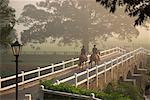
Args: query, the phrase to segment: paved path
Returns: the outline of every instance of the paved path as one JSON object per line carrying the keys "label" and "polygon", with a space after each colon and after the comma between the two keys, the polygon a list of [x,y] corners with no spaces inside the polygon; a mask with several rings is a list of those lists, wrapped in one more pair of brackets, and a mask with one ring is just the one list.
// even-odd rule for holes
{"label": "paved path", "polygon": [[[42,93],[39,85],[34,85],[34,86],[27,88],[25,88],[21,90],[19,90],[19,100],[24,100],[26,92],[27,93],[31,93],[32,95],[32,100],[43,100],[43,95],[42,97],[43,94]],[[63,75],[58,76],[58,77],[53,79],[54,83],[58,78],[60,80],[64,78],[68,77],[72,75],[74,75],[74,73],[79,73],[87,69],[86,68],[85,66],[84,68],[79,70],[79,68],[76,68],[70,72]],[[15,92],[12,93],[3,95],[1,95],[0,100],[15,100]],[[110,58],[110,56],[104,57],[106,58],[101,59],[101,63],[100,64],[104,63],[105,62],[115,58],[123,54],[121,53],[117,53],[113,54]],[[87,67],[90,68],[90,66]],[[81,79],[82,78],[78,79],[81,80]],[[73,82],[72,80],[71,84]]]}

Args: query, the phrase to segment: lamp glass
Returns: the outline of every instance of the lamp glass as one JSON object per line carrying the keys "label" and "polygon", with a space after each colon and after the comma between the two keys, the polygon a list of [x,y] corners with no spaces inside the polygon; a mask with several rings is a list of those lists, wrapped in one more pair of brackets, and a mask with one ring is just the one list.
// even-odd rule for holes
{"label": "lamp glass", "polygon": [[11,45],[13,54],[15,56],[19,56],[21,52],[22,48],[22,45],[18,43],[20,42],[17,41]]}

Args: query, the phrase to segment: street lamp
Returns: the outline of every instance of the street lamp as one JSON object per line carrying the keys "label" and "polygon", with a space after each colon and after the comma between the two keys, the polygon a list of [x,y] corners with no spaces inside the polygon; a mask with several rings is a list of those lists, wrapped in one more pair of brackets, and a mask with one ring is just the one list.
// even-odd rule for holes
{"label": "street lamp", "polygon": [[18,100],[18,58],[20,54],[22,47],[22,46],[18,41],[17,39],[12,45],[11,43],[11,46],[13,54],[16,58],[15,63],[16,61],[16,100]]}

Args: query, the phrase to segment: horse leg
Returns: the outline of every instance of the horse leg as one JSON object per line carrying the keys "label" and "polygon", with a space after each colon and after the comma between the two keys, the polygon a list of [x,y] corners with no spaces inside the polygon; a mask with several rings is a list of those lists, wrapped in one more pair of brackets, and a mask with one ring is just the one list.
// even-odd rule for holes
{"label": "horse leg", "polygon": [[95,62],[94,60],[94,66],[98,65],[97,64],[96,60]]}
{"label": "horse leg", "polygon": [[84,65],[84,61],[82,61],[82,64],[81,69],[83,69]]}
{"label": "horse leg", "polygon": [[82,64],[81,69],[83,69],[84,63],[83,61]]}
{"label": "horse leg", "polygon": [[97,66],[99,63],[99,59],[97,59],[96,64]]}
{"label": "horse leg", "polygon": [[82,62],[80,60],[79,65],[79,70],[82,66]]}
{"label": "horse leg", "polygon": [[98,61],[95,61],[95,65],[97,66],[98,65]]}
{"label": "horse leg", "polygon": [[90,66],[92,69],[92,62],[94,61],[91,61],[91,66]]}
{"label": "horse leg", "polygon": [[82,70],[83,63],[81,63],[81,67],[80,67]]}
{"label": "horse leg", "polygon": [[85,64],[85,62],[83,62],[83,65],[82,70],[84,68]]}

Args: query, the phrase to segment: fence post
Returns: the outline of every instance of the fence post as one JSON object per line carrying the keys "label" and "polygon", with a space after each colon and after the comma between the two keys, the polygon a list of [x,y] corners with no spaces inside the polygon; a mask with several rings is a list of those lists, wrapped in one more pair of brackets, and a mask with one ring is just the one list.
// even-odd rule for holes
{"label": "fence post", "polygon": [[22,82],[24,82],[24,71],[21,71],[22,77]]}
{"label": "fence post", "polygon": [[117,47],[116,50],[117,51],[120,53],[120,47]]}
{"label": "fence post", "polygon": [[119,47],[117,47],[113,48],[117,51],[119,51]]}
{"label": "fence post", "polygon": [[89,89],[89,69],[88,68],[86,69],[87,73],[87,89]]}
{"label": "fence post", "polygon": [[[129,63],[129,60],[127,60],[128,56],[130,56],[130,54],[126,54],[125,56],[125,60],[124,65],[126,65],[126,63]],[[123,66],[122,65],[122,67],[123,67]]]}
{"label": "fence post", "polygon": [[96,87],[98,87],[98,66],[96,64]]}
{"label": "fence post", "polygon": [[58,80],[56,80],[56,84],[59,85],[60,83],[60,81]]}
{"label": "fence post", "polygon": [[37,67],[38,71],[38,78],[40,75],[40,67]]}
{"label": "fence post", "polygon": [[[65,68],[65,64],[63,64],[63,70]],[[64,63],[64,61],[61,62]]]}
{"label": "fence post", "polygon": [[[118,70],[119,68],[119,63],[118,65],[119,61],[119,57],[117,57],[116,66],[114,76],[114,80],[118,79],[117,78],[118,75],[119,77],[118,73],[119,74]],[[117,69],[117,73],[116,71]]]}
{"label": "fence post", "polygon": [[106,78],[106,62],[104,62],[105,66],[104,64],[104,81],[106,84],[107,79]]}
{"label": "fence post", "polygon": [[74,73],[75,79],[75,87],[77,87],[77,82],[78,84],[77,77],[77,73]]}
{"label": "fence post", "polygon": [[31,94],[25,94],[25,97],[29,98],[24,100],[33,100],[31,98]]}
{"label": "fence post", "polygon": [[[72,62],[72,66],[74,66],[74,61]],[[72,60],[74,60],[74,59],[73,57]]]}
{"label": "fence post", "polygon": [[137,68],[140,68],[139,61],[139,55],[140,54],[136,53],[136,58]]}
{"label": "fence post", "polygon": [[134,58],[134,60],[135,66],[137,63],[135,62],[137,62],[136,58],[137,58],[136,52],[134,55],[135,60]]}
{"label": "fence post", "polygon": [[103,54],[104,56],[106,52],[104,50]]}
{"label": "fence post", "polygon": [[123,54],[127,53],[126,52],[126,50],[123,50]]}
{"label": "fence post", "polygon": [[117,57],[116,65],[118,66],[118,65],[119,60],[118,62],[119,58]]}
{"label": "fence post", "polygon": [[110,55],[112,52],[112,48],[109,52]]}
{"label": "fence post", "polygon": [[120,51],[119,50],[120,47],[116,46],[118,47],[115,47],[116,51]]}
{"label": "fence post", "polygon": [[[128,60],[126,60],[125,64],[126,65],[124,66],[126,71],[127,67],[129,67],[130,63],[130,59]],[[130,55],[128,56],[127,54],[125,58],[128,59],[129,56],[130,58]]]}
{"label": "fence post", "polygon": [[95,95],[96,94],[92,93],[91,94],[92,99],[95,99]]}
{"label": "fence post", "polygon": [[144,61],[145,63],[144,59],[145,61],[144,56],[144,52],[143,49],[141,53],[141,57],[140,61],[142,61],[142,66],[141,66],[143,69],[144,65]]}
{"label": "fence post", "polygon": [[53,67],[51,69],[53,74],[54,71],[54,67],[53,66],[54,64],[52,62],[51,66]]}
{"label": "fence post", "polygon": [[0,90],[2,86],[1,87],[2,83],[1,78],[0,76]]}
{"label": "fence post", "polygon": [[124,55],[124,50],[123,52],[122,48],[120,48],[120,53],[121,51]]}
{"label": "fence post", "polygon": [[145,67],[148,62],[148,57],[145,53],[144,57],[145,59],[145,63],[144,61],[145,65]]}
{"label": "fence post", "polygon": [[[121,59],[121,65],[123,68],[123,60],[124,56],[122,56]],[[117,63],[118,63],[118,62],[117,61]]]}
{"label": "fence post", "polygon": [[[132,61],[133,58],[130,58],[129,60],[129,64],[127,65],[131,65]],[[132,54],[130,53],[128,58],[132,56]]]}
{"label": "fence post", "polygon": [[132,57],[134,55],[132,51],[131,54]]}
{"label": "fence post", "polygon": [[111,58],[111,80],[113,80],[113,60]]}

